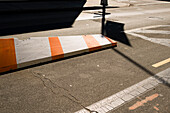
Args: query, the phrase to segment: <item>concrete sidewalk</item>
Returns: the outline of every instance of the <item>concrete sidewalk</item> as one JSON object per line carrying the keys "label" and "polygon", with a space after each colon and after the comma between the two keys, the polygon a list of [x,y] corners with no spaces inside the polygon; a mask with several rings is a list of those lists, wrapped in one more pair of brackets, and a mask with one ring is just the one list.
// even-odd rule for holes
{"label": "concrete sidewalk", "polygon": [[[137,6],[142,5],[147,5],[158,4],[163,3],[161,4],[166,3],[170,3],[168,1],[164,1],[154,0],[108,0],[108,6],[113,7],[127,7],[135,5]],[[87,1],[84,7],[89,7],[102,6],[100,4],[101,0],[87,0]]]}
{"label": "concrete sidewalk", "polygon": [[73,36],[69,36],[49,37],[31,37],[30,39],[24,40],[19,40],[15,38],[4,39],[0,39],[0,73],[12,70],[29,66],[49,61],[63,58],[80,54],[94,51],[109,47],[113,47],[117,45],[117,42],[99,34],[100,35],[93,35]]}
{"label": "concrete sidewalk", "polygon": [[[125,7],[130,6],[130,0],[108,0],[108,6],[115,7]],[[84,7],[89,7],[102,6],[100,4],[101,0],[87,0],[87,1]]]}

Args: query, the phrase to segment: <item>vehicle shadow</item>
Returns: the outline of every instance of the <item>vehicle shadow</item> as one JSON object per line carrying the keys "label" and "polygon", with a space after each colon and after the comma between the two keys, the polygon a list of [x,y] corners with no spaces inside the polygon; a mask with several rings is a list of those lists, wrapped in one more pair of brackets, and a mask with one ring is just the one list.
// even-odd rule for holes
{"label": "vehicle shadow", "polygon": [[156,0],[159,1],[165,1],[170,2],[170,0]]}
{"label": "vehicle shadow", "polygon": [[[67,28],[72,27],[72,25],[83,10],[95,10],[102,9],[102,6],[84,7],[85,4],[87,0],[44,0],[40,1],[34,0],[23,0],[19,1],[13,0],[14,1],[0,2],[0,16],[1,14],[0,23],[0,36],[10,35],[17,34],[32,32],[49,30]],[[108,6],[107,9],[110,8],[118,8],[116,7]]]}
{"label": "vehicle shadow", "polygon": [[0,2],[0,13],[1,17],[0,20],[0,36],[16,34],[23,33],[39,31],[43,31],[48,30],[66,28],[71,27],[75,20],[79,15],[81,13],[86,2],[86,0],[44,0],[40,1],[34,0],[36,1],[31,0],[27,0],[17,1],[13,0],[15,1]]}

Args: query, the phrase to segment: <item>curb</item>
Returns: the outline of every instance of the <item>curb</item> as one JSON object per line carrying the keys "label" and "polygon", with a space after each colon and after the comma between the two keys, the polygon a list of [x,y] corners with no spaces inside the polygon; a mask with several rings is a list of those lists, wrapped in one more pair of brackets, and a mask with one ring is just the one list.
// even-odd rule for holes
{"label": "curb", "polygon": [[26,67],[37,64],[50,61],[59,59],[83,53],[90,52],[98,50],[109,47],[113,47],[117,46],[117,42],[107,37],[100,35],[84,35],[82,36],[69,36],[49,37],[32,37],[26,40],[19,40],[16,38],[0,39],[0,73],[21,68]]}
{"label": "curb", "polygon": [[[128,0],[123,1],[125,2],[121,1],[118,0],[114,1],[108,0],[108,6],[106,7],[129,7],[130,2],[126,2]],[[93,6],[98,7],[102,7],[100,4],[100,0],[87,0],[86,5],[85,3],[84,7],[95,7]]]}

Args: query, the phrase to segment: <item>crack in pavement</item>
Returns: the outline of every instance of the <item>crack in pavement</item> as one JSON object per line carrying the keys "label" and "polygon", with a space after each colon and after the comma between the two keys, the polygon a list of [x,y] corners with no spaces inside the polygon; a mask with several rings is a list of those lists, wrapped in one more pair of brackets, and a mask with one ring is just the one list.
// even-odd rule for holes
{"label": "crack in pavement", "polygon": [[[34,72],[29,70],[32,74],[33,76],[39,79],[40,79],[43,84],[43,86],[47,88],[55,95],[59,95],[62,94],[60,95],[68,99],[73,102],[78,104],[79,105],[83,108],[91,113],[99,113],[96,111],[94,111],[87,108],[73,95],[68,91],[70,90],[66,90],[68,89],[62,87],[55,83],[50,79],[44,76],[43,75],[43,74],[38,72]],[[59,92],[54,91],[56,90]],[[58,89],[58,90],[56,89],[57,87]]]}

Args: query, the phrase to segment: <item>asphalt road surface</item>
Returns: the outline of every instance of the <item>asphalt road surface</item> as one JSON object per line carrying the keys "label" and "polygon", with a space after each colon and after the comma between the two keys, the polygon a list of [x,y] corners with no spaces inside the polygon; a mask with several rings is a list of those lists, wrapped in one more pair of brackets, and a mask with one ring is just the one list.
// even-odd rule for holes
{"label": "asphalt road surface", "polygon": [[[106,34],[114,37],[111,37],[118,41],[118,47],[114,48],[110,48],[92,53],[81,55],[53,62],[51,62],[4,74],[0,76],[0,113],[67,113],[80,112],[84,113],[88,112],[97,113],[126,113],[170,113],[170,62],[170,4],[166,3],[148,4],[142,3],[142,5],[139,4],[128,7],[112,8],[107,9],[106,21]],[[101,19],[100,10],[86,10],[79,16],[71,28],[44,31],[11,35],[6,36],[2,36],[2,38],[15,37],[23,40],[30,37],[52,36],[97,34],[101,34]]]}

